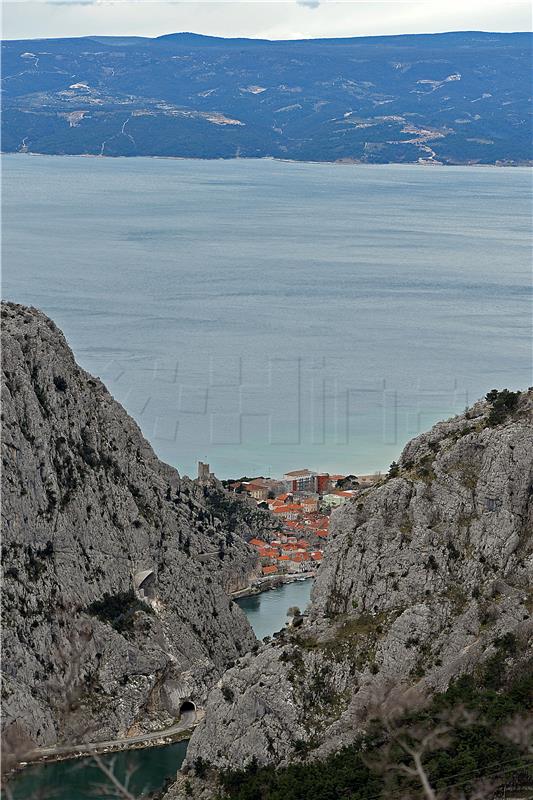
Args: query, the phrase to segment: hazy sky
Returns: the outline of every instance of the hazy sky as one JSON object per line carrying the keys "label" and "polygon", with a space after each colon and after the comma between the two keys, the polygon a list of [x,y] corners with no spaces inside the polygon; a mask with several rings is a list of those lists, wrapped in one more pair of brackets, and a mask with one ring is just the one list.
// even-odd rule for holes
{"label": "hazy sky", "polygon": [[416,2],[401,0],[383,0],[372,2],[357,0],[296,0],[292,2],[273,0],[238,2],[231,0],[207,0],[163,2],[120,0],[11,0],[3,3],[3,37],[8,39],[106,34],[154,36],[175,31],[191,31],[212,35],[275,38],[298,38],[328,36],[346,36],[467,30],[506,31],[531,30],[532,6],[530,2],[515,2],[511,0],[420,0]]}

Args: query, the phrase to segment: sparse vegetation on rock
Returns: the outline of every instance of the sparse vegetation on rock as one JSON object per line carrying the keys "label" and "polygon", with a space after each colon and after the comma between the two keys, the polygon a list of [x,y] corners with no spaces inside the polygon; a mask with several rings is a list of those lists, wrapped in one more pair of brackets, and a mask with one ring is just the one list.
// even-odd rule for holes
{"label": "sparse vegetation on rock", "polygon": [[[191,739],[188,759],[201,753],[215,771],[244,769],[252,755],[257,758],[267,784],[280,788],[292,769],[305,781],[315,768],[292,767],[278,779],[275,766],[301,757],[339,765],[335,755],[368,729],[371,698],[392,686],[414,687],[429,698],[465,681],[474,688],[482,673],[487,692],[500,691],[503,672],[519,679],[533,654],[531,642],[531,557],[533,550],[533,389],[512,398],[503,394],[504,419],[496,424],[487,424],[492,405],[501,395],[475,405],[467,413],[437,425],[407,444],[398,461],[398,474],[357,496],[334,513],[323,562],[313,589],[311,603],[300,627],[286,627],[285,632],[236,665],[226,675],[236,694],[230,711],[214,691],[204,720]],[[239,773],[236,779],[259,790],[264,784],[247,780]],[[229,797],[249,798],[237,791]]]}

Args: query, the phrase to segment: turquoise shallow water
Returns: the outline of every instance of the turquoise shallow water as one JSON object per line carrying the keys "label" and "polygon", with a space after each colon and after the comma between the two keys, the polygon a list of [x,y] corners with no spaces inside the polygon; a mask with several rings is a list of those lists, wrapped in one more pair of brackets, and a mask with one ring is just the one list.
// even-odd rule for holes
{"label": "turquoise shallow water", "polygon": [[313,581],[309,579],[286,584],[274,590],[270,590],[257,595],[242,598],[236,601],[246,614],[256,636],[260,640],[283,628],[288,619],[286,610],[295,605],[303,612],[309,601]]}
{"label": "turquoise shallow water", "polygon": [[209,461],[220,476],[282,472],[304,466],[333,471],[371,471],[388,466],[406,440],[438,419],[458,411],[494,386],[516,388],[531,385],[530,249],[531,171],[527,169],[338,166],[257,161],[213,161],[11,156],[3,157],[3,297],[42,307],[62,328],[82,365],[105,380],[114,396],[132,413],[160,456],[190,475],[198,458]]}

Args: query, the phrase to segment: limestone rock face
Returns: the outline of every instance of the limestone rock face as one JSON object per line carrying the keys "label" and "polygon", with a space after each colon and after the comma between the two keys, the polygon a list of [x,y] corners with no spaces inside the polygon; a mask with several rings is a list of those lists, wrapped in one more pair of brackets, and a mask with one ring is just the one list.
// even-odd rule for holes
{"label": "limestone rock face", "polygon": [[134,422],[100,382],[78,367],[64,338],[52,321],[36,310],[8,303],[2,305],[3,384],[2,397],[4,596],[3,665],[4,679],[3,731],[13,732],[14,727],[37,744],[105,738],[174,723],[184,699],[203,706],[208,692],[227,667],[253,646],[256,639],[243,613],[224,591],[246,586],[259,569],[255,552],[237,535],[228,530],[208,505],[209,488],[181,478],[175,470],[159,461]]}
{"label": "limestone rock face", "polygon": [[[313,759],[350,742],[364,728],[368,707],[391,686],[417,686],[422,693],[445,689],[453,677],[474,667],[496,653],[495,640],[512,632],[525,653],[531,653],[533,597],[533,390],[521,394],[516,408],[495,426],[489,418],[490,406],[482,401],[464,415],[440,424],[407,444],[401,457],[399,475],[361,493],[334,513],[325,555],[312,592],[311,603],[303,626],[286,630],[254,655],[248,654],[229,670],[210,694],[205,721],[194,731],[186,762],[191,766],[199,755],[219,769],[243,767],[255,756],[259,763],[283,764],[303,754]],[[181,796],[178,786],[170,796]]]}

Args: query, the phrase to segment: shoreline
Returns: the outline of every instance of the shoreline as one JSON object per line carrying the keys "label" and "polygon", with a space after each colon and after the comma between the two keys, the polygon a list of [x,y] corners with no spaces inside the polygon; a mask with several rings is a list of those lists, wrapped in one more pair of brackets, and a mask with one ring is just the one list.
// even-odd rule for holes
{"label": "shoreline", "polygon": [[336,167],[396,167],[462,168],[529,169],[533,168],[533,159],[525,162],[503,163],[490,163],[468,162],[451,164],[437,161],[419,160],[415,161],[401,162],[370,163],[356,160],[344,159],[333,161],[301,160],[270,156],[252,157],[219,157],[207,158],[196,156],[185,156],[135,155],[131,156],[121,155],[112,156],[88,153],[44,153],[29,151],[24,152],[16,151],[0,151],[0,156],[25,156],[63,158],[90,158],[106,160],[129,160],[146,159],[180,161],[218,162],[253,161],[270,161],[283,164],[327,166]]}
{"label": "shoreline", "polygon": [[[8,778],[24,772],[28,768],[36,765],[56,763],[64,761],[76,761],[86,758],[90,758],[94,755],[102,755],[161,747],[189,740],[196,726],[202,720],[198,720],[195,724],[185,729],[173,732],[172,728],[148,733],[142,741],[112,741],[83,743],[54,752],[39,752],[40,748],[29,753],[8,772],[4,777]],[[43,751],[51,750],[53,748],[42,748]]]}
{"label": "shoreline", "polygon": [[[38,748],[26,754],[4,777],[9,778],[26,771],[29,767],[54,763],[71,760],[76,761],[96,755],[100,755],[161,747],[189,740],[195,728],[203,718],[204,712],[202,708],[197,713],[194,723],[185,728],[177,729],[179,724],[163,730],[146,732],[142,737],[131,737],[130,742],[126,739],[82,743],[75,745],[59,745],[56,753],[53,746]],[[270,578],[258,579],[257,583],[228,594],[232,600],[236,600],[256,595],[279,588],[283,585],[301,581],[312,580],[315,576],[316,572],[308,572],[285,575],[280,575]]]}
{"label": "shoreline", "polygon": [[276,589],[285,584],[315,579],[316,572],[308,572],[273,576],[269,578],[265,578],[259,579],[257,583],[231,593],[230,596],[232,600],[236,600],[257,595],[267,591]]}

